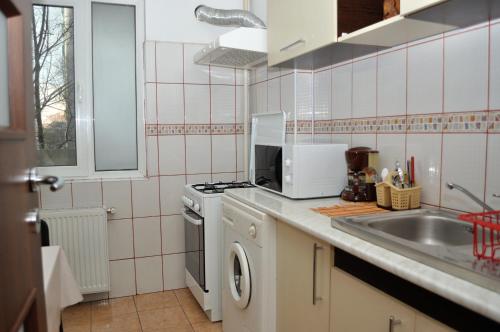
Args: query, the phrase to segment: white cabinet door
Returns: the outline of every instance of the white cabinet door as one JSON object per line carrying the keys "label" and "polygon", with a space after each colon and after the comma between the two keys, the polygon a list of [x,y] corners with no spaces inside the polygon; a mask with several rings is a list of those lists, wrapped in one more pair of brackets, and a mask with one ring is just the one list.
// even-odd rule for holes
{"label": "white cabinet door", "polygon": [[400,7],[400,11],[401,15],[407,15],[432,6],[448,1],[449,0],[401,0]]}

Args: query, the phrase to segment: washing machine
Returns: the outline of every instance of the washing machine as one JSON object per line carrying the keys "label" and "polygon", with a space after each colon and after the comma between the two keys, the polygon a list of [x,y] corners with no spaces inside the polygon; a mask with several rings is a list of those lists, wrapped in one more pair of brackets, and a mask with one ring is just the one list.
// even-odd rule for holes
{"label": "washing machine", "polygon": [[276,332],[276,221],[268,215],[225,195],[222,199],[223,207],[224,248],[223,253],[222,305],[223,311],[223,332]]}

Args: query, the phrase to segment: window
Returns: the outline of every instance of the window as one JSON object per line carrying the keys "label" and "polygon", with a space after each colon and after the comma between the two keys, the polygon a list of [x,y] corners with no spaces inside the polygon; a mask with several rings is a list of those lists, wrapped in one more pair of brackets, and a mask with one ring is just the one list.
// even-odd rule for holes
{"label": "window", "polygon": [[143,86],[142,47],[144,32],[142,20],[143,8],[141,0],[110,0],[95,2],[91,0],[38,0],[33,5],[32,32],[35,133],[39,167],[42,173],[51,173],[73,178],[82,177],[138,177],[144,175],[145,161],[143,110]]}

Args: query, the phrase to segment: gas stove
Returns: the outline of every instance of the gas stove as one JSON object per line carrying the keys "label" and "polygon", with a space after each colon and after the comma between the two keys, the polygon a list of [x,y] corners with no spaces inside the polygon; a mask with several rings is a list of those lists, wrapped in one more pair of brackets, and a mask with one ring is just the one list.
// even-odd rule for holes
{"label": "gas stove", "polygon": [[241,182],[234,181],[230,182],[223,182],[221,181],[217,183],[209,183],[205,182],[204,184],[195,184],[190,186],[200,192],[206,194],[214,194],[223,193],[227,189],[244,188],[248,188],[255,187],[247,181]]}

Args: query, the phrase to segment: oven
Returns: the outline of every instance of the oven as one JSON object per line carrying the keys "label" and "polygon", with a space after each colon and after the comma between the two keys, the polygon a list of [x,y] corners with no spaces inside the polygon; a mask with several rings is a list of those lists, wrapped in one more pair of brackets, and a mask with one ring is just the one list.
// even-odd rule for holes
{"label": "oven", "polygon": [[204,218],[199,215],[189,208],[185,206],[182,214],[184,219],[186,255],[185,258],[185,266],[187,270],[195,280],[203,291],[207,292],[206,286],[205,273],[206,266],[205,265],[205,246],[204,223]]}

